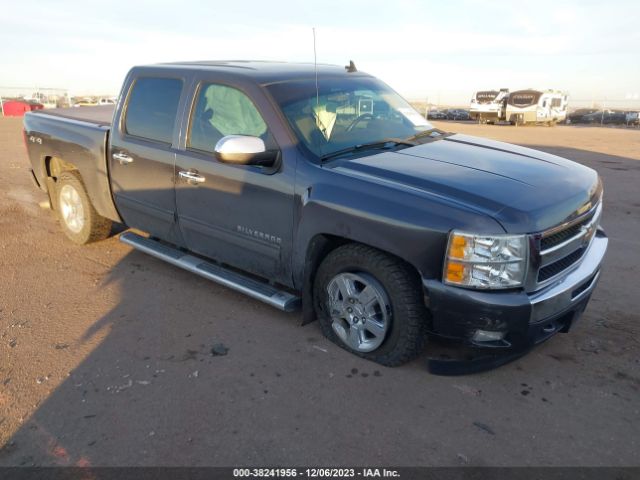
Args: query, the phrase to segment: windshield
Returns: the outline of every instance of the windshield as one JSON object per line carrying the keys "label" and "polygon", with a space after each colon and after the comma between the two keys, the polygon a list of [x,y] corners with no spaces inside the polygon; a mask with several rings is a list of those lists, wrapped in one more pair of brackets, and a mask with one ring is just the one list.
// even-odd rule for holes
{"label": "windshield", "polygon": [[326,157],[336,152],[360,145],[383,141],[390,138],[406,138],[433,128],[410,104],[379,80],[369,77],[322,78],[318,78],[318,92],[314,79],[302,80],[272,84],[268,88],[301,142],[318,157]]}

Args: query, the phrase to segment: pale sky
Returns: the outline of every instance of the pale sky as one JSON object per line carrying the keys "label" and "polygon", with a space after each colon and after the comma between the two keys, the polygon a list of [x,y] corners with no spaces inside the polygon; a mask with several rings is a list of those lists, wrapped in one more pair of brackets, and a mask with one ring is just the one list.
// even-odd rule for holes
{"label": "pale sky", "polygon": [[352,58],[359,69],[378,76],[410,100],[428,100],[433,103],[466,104],[475,90],[502,88],[554,88],[568,91],[575,102],[605,101],[612,106],[640,106],[640,0],[602,1],[583,0],[497,1],[341,0],[303,1],[251,0],[219,1],[111,0],[105,1],[77,0],[36,1],[30,0],[5,0],[0,31],[0,87],[17,86],[63,87],[73,94],[117,94],[127,70],[134,65],[181,60],[257,59],[313,62],[312,27],[316,27],[318,62],[345,65]]}

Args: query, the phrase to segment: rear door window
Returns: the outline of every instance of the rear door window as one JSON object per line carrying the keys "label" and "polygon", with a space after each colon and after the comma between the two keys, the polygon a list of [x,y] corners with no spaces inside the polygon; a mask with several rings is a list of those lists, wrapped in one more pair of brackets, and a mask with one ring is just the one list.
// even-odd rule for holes
{"label": "rear door window", "polygon": [[182,80],[171,78],[142,77],[137,79],[130,94],[125,117],[125,132],[130,135],[162,143],[171,144],[177,111],[183,84]]}

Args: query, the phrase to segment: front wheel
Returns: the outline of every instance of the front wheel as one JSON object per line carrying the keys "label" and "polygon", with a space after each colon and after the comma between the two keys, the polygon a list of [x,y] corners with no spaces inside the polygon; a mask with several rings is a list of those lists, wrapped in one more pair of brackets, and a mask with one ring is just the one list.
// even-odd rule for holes
{"label": "front wheel", "polygon": [[76,171],[65,171],[60,175],[56,184],[56,210],[63,231],[69,239],[78,244],[84,244],[107,238],[110,234],[112,223],[109,219],[100,216],[92,205],[80,176]]}
{"label": "front wheel", "polygon": [[314,284],[314,297],[316,311],[323,334],[334,343],[357,355],[387,366],[397,366],[414,358],[422,352],[426,340],[427,312],[424,304],[419,276],[415,270],[401,260],[367,246],[356,244],[349,244],[332,251],[319,267]]}

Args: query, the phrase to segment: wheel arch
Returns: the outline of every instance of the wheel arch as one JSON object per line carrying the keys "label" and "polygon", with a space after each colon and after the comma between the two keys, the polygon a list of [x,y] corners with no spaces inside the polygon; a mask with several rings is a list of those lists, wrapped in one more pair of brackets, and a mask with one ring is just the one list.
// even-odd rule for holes
{"label": "wheel arch", "polygon": [[44,170],[47,176],[56,178],[64,171],[74,170],[78,170],[77,166],[74,163],[66,161],[66,160],[58,156],[53,155],[49,155],[44,157]]}
{"label": "wheel arch", "polygon": [[75,164],[71,163],[56,155],[48,155],[43,158],[43,171],[45,174],[45,186],[49,199],[50,205],[52,210],[56,210],[55,193],[57,180],[61,173],[65,171],[79,171]]}
{"label": "wheel arch", "polygon": [[366,246],[377,250],[398,260],[405,264],[421,278],[422,274],[417,267],[406,260],[393,253],[368,243],[343,236],[327,233],[317,233],[310,239],[306,250],[303,270],[302,287],[302,325],[308,324],[316,320],[313,293],[315,276],[318,269],[324,258],[337,248],[349,244],[356,244]]}

